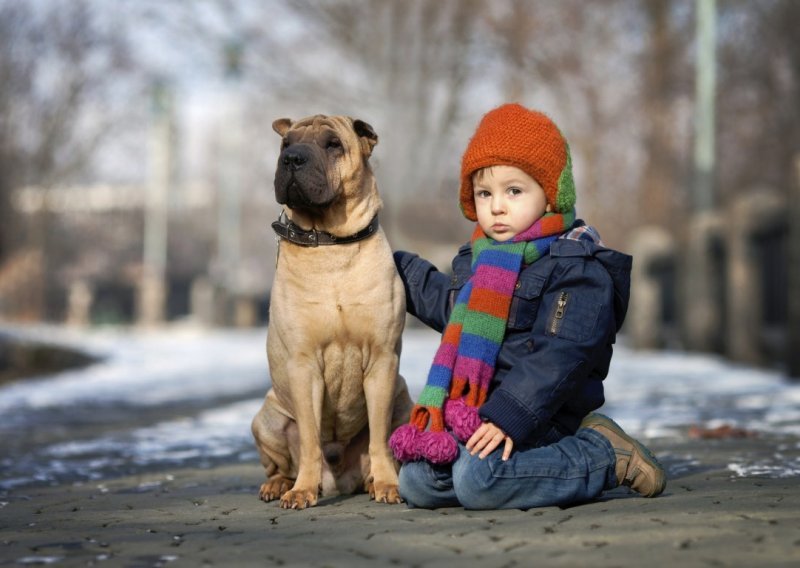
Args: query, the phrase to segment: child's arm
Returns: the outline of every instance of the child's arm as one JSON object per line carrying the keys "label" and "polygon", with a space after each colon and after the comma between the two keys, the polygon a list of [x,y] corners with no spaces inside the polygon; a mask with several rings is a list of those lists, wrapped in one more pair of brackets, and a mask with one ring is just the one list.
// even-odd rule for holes
{"label": "child's arm", "polygon": [[403,251],[395,251],[394,256],[395,263],[399,274],[403,282],[406,293],[406,306],[407,312],[418,318],[424,323],[437,331],[441,332],[447,324],[451,310],[450,294],[453,289],[451,278],[437,269],[434,265],[415,254]]}
{"label": "child's arm", "polygon": [[566,262],[560,262],[554,271],[543,294],[531,335],[531,352],[516,362],[480,409],[480,416],[498,427],[517,443],[545,433],[550,426],[550,418],[573,394],[577,386],[587,377],[600,350],[606,349],[616,331],[613,303],[614,290],[611,278],[599,262],[590,258],[573,258]]}

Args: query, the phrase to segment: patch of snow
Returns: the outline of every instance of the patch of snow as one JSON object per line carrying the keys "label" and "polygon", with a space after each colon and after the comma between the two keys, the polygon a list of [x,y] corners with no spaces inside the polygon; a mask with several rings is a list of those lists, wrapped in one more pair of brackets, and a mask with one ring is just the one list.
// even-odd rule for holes
{"label": "patch of snow", "polygon": [[[184,329],[152,332],[90,332],[79,336],[61,335],[54,339],[81,346],[105,359],[95,366],[15,383],[0,388],[0,419],[22,433],[36,428],[35,417],[56,410],[68,420],[72,412],[78,417],[88,403],[105,408],[170,406],[192,401],[198,408],[189,416],[161,421],[144,427],[114,430],[92,439],[76,439],[35,448],[23,455],[5,456],[0,462],[5,472],[0,487],[7,489],[33,482],[57,483],[67,480],[102,480],[112,473],[162,464],[205,463],[228,460],[258,460],[249,425],[270,385],[265,351],[266,329],[209,332]],[[632,434],[649,438],[684,436],[689,424],[711,428],[728,425],[753,431],[800,436],[800,384],[791,383],[779,373],[732,364],[714,356],[669,352],[635,352],[620,346],[616,350],[605,385],[607,401],[603,409]],[[413,399],[422,391],[440,336],[433,331],[415,328],[405,331],[400,367]],[[781,477],[800,475],[798,460],[777,455],[766,463],[733,463],[728,468],[737,475]],[[237,402],[217,403],[220,397]]]}

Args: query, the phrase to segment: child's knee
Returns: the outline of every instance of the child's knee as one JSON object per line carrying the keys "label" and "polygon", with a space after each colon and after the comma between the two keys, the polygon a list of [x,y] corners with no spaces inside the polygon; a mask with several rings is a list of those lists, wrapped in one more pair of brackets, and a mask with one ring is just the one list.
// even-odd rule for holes
{"label": "child's knee", "polygon": [[492,472],[488,462],[490,458],[481,460],[476,457],[465,461],[460,467],[454,468],[454,488],[458,500],[465,509],[481,510],[498,509],[501,503],[495,490],[496,479]]}
{"label": "child's knee", "polygon": [[435,508],[437,504],[435,497],[435,493],[436,489],[433,483],[433,478],[430,472],[430,465],[425,462],[410,462],[402,465],[399,474],[399,489],[400,495],[410,508]]}

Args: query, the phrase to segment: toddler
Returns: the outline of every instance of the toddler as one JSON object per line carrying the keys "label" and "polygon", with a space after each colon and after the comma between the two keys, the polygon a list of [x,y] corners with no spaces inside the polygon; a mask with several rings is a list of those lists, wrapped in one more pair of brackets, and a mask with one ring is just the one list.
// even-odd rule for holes
{"label": "toddler", "polygon": [[544,114],[510,103],[486,113],[462,156],[460,206],[467,220],[478,221],[470,242],[458,251],[450,278],[414,254],[398,251],[394,257],[406,291],[408,312],[443,334],[425,386],[407,424],[394,431],[389,444],[400,462],[400,493],[410,507],[434,508],[460,505],[468,509],[526,508],[569,504],[594,499],[604,491],[624,484],[646,497],[658,496],[666,486],[665,472],[654,456],[610,419],[593,411],[604,403],[603,380],[607,374],[616,334],[624,321],[629,295],[631,257],[604,247],[596,231],[577,219],[569,146],[554,123]]}

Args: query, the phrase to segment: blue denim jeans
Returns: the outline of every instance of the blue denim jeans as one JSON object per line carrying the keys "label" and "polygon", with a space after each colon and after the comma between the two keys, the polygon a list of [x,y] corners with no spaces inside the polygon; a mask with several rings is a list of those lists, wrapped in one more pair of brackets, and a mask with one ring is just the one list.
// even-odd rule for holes
{"label": "blue denim jeans", "polygon": [[615,470],[616,457],[609,441],[599,433],[590,429],[581,429],[573,436],[568,436],[550,445],[514,451],[506,462],[502,460],[502,445],[483,460],[470,455],[463,444],[459,444],[459,455],[453,464],[435,465],[422,461],[403,464],[400,471],[400,493],[410,508],[434,508],[463,506],[468,509],[527,509],[536,507],[565,505],[592,500],[606,490],[617,486]]}

